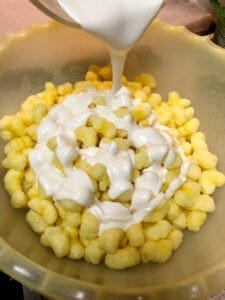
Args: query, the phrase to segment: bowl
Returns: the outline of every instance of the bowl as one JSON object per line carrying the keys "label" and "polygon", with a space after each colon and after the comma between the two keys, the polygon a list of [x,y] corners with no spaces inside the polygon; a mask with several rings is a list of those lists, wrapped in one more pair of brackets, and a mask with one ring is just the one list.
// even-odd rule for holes
{"label": "bowl", "polygon": [[61,7],[57,1],[47,0],[30,0],[31,3],[41,10],[46,14],[58,21],[64,24],[74,27],[80,27],[73,19],[69,17]]}
{"label": "bowl", "polygon": [[[1,166],[0,171],[0,269],[33,290],[54,299],[102,299],[106,300],[121,299],[137,300],[158,299],[204,299],[209,295],[225,287],[225,235],[224,216],[225,204],[224,200],[225,188],[218,189],[214,196],[216,203],[216,211],[208,216],[206,223],[198,233],[185,232],[184,242],[181,247],[166,264],[146,264],[124,271],[115,271],[107,269],[104,265],[91,265],[83,261],[75,261],[64,258],[56,258],[51,251],[40,244],[38,235],[33,232],[25,221],[25,211],[11,208],[9,198],[4,189],[3,180],[4,171]],[[157,90],[164,96],[171,90],[176,90],[183,96],[191,99],[197,115],[201,122],[201,130],[205,132],[210,149],[219,156],[219,170],[225,172],[224,150],[225,146],[225,124],[224,120],[225,104],[225,50],[216,46],[206,37],[199,37],[189,32],[182,27],[172,27],[156,19],[141,40],[129,54],[125,72],[129,79],[141,72],[150,72],[155,76],[158,82]],[[52,22],[42,26],[32,26],[24,32],[8,36],[0,46],[0,99],[1,107],[0,116],[15,113],[27,96],[42,90],[45,81],[52,81],[57,84],[69,81],[74,82],[83,78],[85,71],[90,63],[104,64],[109,61],[109,52],[101,41],[81,30]],[[0,160],[3,158],[3,141],[0,145]]]}

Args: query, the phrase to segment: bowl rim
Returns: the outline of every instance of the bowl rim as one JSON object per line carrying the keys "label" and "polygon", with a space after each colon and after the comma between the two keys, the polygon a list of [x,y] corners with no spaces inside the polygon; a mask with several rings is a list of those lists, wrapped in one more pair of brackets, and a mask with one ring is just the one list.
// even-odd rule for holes
{"label": "bowl rim", "polygon": [[[225,277],[225,260],[210,268],[205,273],[201,275],[197,273],[193,276],[183,280],[177,284],[169,285],[158,285],[154,287],[126,288],[117,288],[107,287],[89,282],[85,282],[75,278],[68,277],[55,272],[46,268],[38,263],[33,261],[17,250],[8,244],[0,236],[0,270],[7,274],[16,280],[37,292],[48,297],[57,299],[59,289],[63,290],[65,279],[67,282],[66,287],[70,290],[77,291],[83,294],[84,298],[79,299],[90,299],[85,297],[93,294],[93,299],[105,299],[105,295],[115,295],[136,296],[137,300],[142,299],[140,295],[146,296],[155,296],[162,292],[168,294],[176,288],[182,288],[186,286],[195,287],[202,290],[206,297],[218,291],[218,288],[223,289],[225,284],[222,278]],[[153,21],[157,26],[161,26],[164,31],[167,31],[174,35],[178,35],[182,34],[185,39],[197,43],[201,44],[220,55],[225,61],[225,50],[211,41],[211,36],[199,36],[191,32],[183,26],[173,26],[166,23],[157,18]],[[35,34],[44,30],[64,26],[53,20],[49,22],[41,25],[30,25],[25,29],[14,34],[7,33],[0,42],[0,55],[12,47],[15,41],[26,39]],[[207,286],[206,277],[211,276],[217,272],[221,272],[220,280],[217,284],[217,290],[211,286]],[[49,290],[49,285],[54,286],[57,282],[57,291]],[[38,274],[36,281],[33,276],[32,278],[30,269]],[[72,297],[71,299],[78,299],[75,293]],[[67,294],[61,294],[67,299],[69,299]],[[32,268],[28,268],[31,263]]]}

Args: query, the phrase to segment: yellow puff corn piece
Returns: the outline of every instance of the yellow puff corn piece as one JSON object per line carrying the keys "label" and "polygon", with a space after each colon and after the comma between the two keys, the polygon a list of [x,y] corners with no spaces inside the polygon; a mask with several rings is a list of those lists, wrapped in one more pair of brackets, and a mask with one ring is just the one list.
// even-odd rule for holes
{"label": "yellow puff corn piece", "polygon": [[168,170],[168,173],[166,175],[165,182],[164,184],[167,189],[169,186],[178,176],[179,169],[177,170],[178,169],[174,169],[172,170]]}
{"label": "yellow puff corn piece", "polygon": [[57,89],[55,85],[51,82],[46,82],[45,85],[45,89],[46,91],[50,91],[56,98],[57,95]]}
{"label": "yellow puff corn piece", "polygon": [[4,115],[6,116],[3,116],[0,120],[0,128],[1,132],[3,130],[9,130],[9,131],[11,130],[11,126],[14,116]]}
{"label": "yellow puff corn piece", "polygon": [[87,90],[87,89],[91,87],[90,82],[91,81],[79,81],[75,83],[74,88],[74,92],[77,93],[83,92]]}
{"label": "yellow puff corn piece", "polygon": [[198,231],[200,228],[205,222],[207,215],[205,212],[196,211],[192,211],[187,214],[187,228],[191,231]]}
{"label": "yellow puff corn piece", "polygon": [[14,117],[12,121],[10,130],[16,135],[14,136],[18,136],[18,137],[26,135],[26,127],[22,120],[18,117]]}
{"label": "yellow puff corn piece", "polygon": [[77,212],[73,212],[69,211],[66,210],[64,216],[62,217],[65,223],[74,228],[74,227],[78,227],[81,223],[81,213]]}
{"label": "yellow puff corn piece", "polygon": [[37,140],[37,124],[34,124],[30,125],[30,126],[26,128],[26,134],[30,137],[31,137],[32,140],[36,142]]}
{"label": "yellow puff corn piece", "polygon": [[39,124],[43,118],[44,118],[47,113],[47,108],[44,104],[40,103],[38,104],[34,107],[33,114],[33,119],[36,124]]}
{"label": "yellow puff corn piece", "polygon": [[58,226],[51,226],[47,228],[44,233],[41,237],[41,242],[44,246],[51,247],[54,252],[55,256],[59,257],[63,257],[69,255],[70,251],[70,243],[69,239],[68,234],[64,231]]}
{"label": "yellow puff corn piece", "polygon": [[129,202],[131,200],[133,192],[133,189],[131,189],[126,191],[125,191],[118,196],[117,200],[121,202]]}
{"label": "yellow puff corn piece", "polygon": [[168,238],[173,244],[173,249],[176,250],[179,248],[183,240],[183,234],[181,230],[175,229],[173,230],[169,233]]}
{"label": "yellow puff corn piece", "polygon": [[24,172],[22,170],[18,170],[10,169],[6,174],[4,178],[4,183],[5,187],[9,194],[11,194],[21,189],[21,185],[22,181],[24,178]]}
{"label": "yellow puff corn piece", "polygon": [[98,236],[99,227],[99,223],[95,216],[90,212],[87,210],[86,209],[83,213],[81,222],[80,231],[80,237],[84,239],[92,239]]}
{"label": "yellow puff corn piece", "polygon": [[126,107],[120,107],[119,109],[114,111],[114,113],[118,118],[122,118],[126,116],[130,116],[132,112]]}
{"label": "yellow puff corn piece", "polygon": [[192,181],[186,181],[183,185],[181,189],[175,192],[174,197],[173,197],[176,204],[184,208],[188,208],[193,206],[198,196],[200,195],[201,187],[199,183]]}
{"label": "yellow puff corn piece", "polygon": [[71,240],[73,239],[78,240],[79,238],[79,229],[75,227],[71,227],[73,226],[67,224],[66,222],[59,219],[56,221],[56,225],[59,226],[60,226],[61,229],[66,232]]}
{"label": "yellow puff corn piece", "polygon": [[133,247],[139,247],[143,245],[145,241],[144,232],[141,224],[136,224],[132,225],[127,229],[126,234],[129,241],[129,244]]}
{"label": "yellow puff corn piece", "polygon": [[52,203],[47,200],[38,199],[34,199],[30,201],[29,201],[28,205],[30,209],[30,210],[27,214],[26,220],[28,222],[35,232],[42,233],[48,226],[54,224],[57,219],[58,214]]}
{"label": "yellow puff corn piece", "polygon": [[115,252],[111,254],[107,254],[105,258],[105,262],[106,266],[112,269],[119,270],[125,269],[131,267],[138,265],[140,262],[140,256],[139,251],[134,247],[128,246],[121,249],[119,249]]}
{"label": "yellow puff corn piece", "polygon": [[177,153],[176,154],[174,160],[171,165],[168,166],[168,170],[172,170],[175,169],[180,168],[182,164],[182,160],[181,156]]}
{"label": "yellow puff corn piece", "polygon": [[199,180],[201,187],[203,193],[208,195],[212,194],[215,190],[216,187],[220,187],[224,185],[225,183],[225,175],[222,173],[216,170],[206,170],[208,171],[203,171]]}
{"label": "yellow puff corn piece", "polygon": [[21,170],[21,171],[25,169],[28,163],[28,160],[27,155],[24,154],[19,152],[9,152],[7,156],[3,161],[2,164],[4,168],[9,169]]}
{"label": "yellow puff corn piece", "polygon": [[191,143],[187,141],[183,138],[181,138],[179,139],[184,151],[184,154],[188,156],[192,154],[192,147]]}
{"label": "yellow puff corn piece", "polygon": [[107,65],[109,66],[105,66],[100,68],[98,73],[101,78],[105,80],[112,80],[112,69],[111,65]]}
{"label": "yellow puff corn piece", "polygon": [[140,251],[142,262],[147,263],[151,261],[151,262],[160,263],[164,263],[168,260],[172,253],[173,246],[173,242],[172,242],[168,239],[163,239],[159,241],[148,241],[141,247]]}
{"label": "yellow puff corn piece", "polygon": [[179,215],[174,219],[173,219],[171,223],[179,229],[185,229],[187,226],[187,220],[186,216],[183,211],[180,211]]}
{"label": "yellow puff corn piece", "polygon": [[167,201],[168,202],[164,203],[155,209],[146,217],[145,216],[144,222],[151,222],[151,223],[159,221],[163,219],[166,215],[169,209],[169,202]]}
{"label": "yellow puff corn piece", "polygon": [[199,167],[197,162],[193,161],[192,161],[189,166],[188,172],[187,175],[188,178],[194,181],[198,181],[201,176],[201,168]]}
{"label": "yellow puff corn piece", "polygon": [[215,209],[215,204],[213,198],[208,195],[200,195],[197,199],[193,207],[192,206],[189,210],[198,211],[207,212],[205,213],[210,213],[214,211]]}
{"label": "yellow puff corn piece", "polygon": [[95,64],[91,64],[90,66],[89,64],[88,71],[96,72],[94,73],[98,74],[101,67],[100,66]]}
{"label": "yellow puff corn piece", "polygon": [[156,87],[156,80],[151,74],[147,73],[143,73],[135,77],[135,81],[141,83],[143,87],[146,87],[147,86],[151,88],[151,89]]}
{"label": "yellow puff corn piece", "polygon": [[119,150],[124,151],[130,150],[129,149],[131,145],[130,141],[127,139],[119,138],[115,138],[114,140],[117,144]]}
{"label": "yellow puff corn piece", "polygon": [[116,131],[116,135],[117,137],[122,139],[126,139],[128,134],[126,130],[122,129],[117,129]]}
{"label": "yellow puff corn piece", "polygon": [[116,251],[120,244],[124,236],[124,232],[120,229],[116,228],[111,228],[107,229],[100,235],[98,243],[99,248],[106,252],[107,253],[113,253]]}
{"label": "yellow puff corn piece", "polygon": [[12,192],[11,199],[11,203],[12,207],[17,208],[22,208],[27,207],[28,200],[29,200],[27,196],[23,190],[18,190],[13,193]]}
{"label": "yellow puff corn piece", "polygon": [[116,135],[116,128],[114,124],[112,122],[100,117],[94,115],[89,118],[88,123],[90,123],[97,132],[101,134],[105,137],[110,138],[114,138]]}
{"label": "yellow puff corn piece", "polygon": [[193,118],[189,120],[184,123],[181,127],[184,131],[186,136],[187,135],[190,135],[198,131],[200,125],[200,121],[196,118]]}
{"label": "yellow puff corn piece", "polygon": [[15,136],[14,135],[11,131],[5,130],[1,130],[0,132],[0,136],[4,141],[8,142],[12,140]]}
{"label": "yellow puff corn piece", "polygon": [[78,203],[72,200],[68,199],[63,199],[65,200],[61,200],[59,204],[58,203],[57,208],[60,207],[64,209],[65,210],[67,210],[73,212],[81,212],[83,209],[83,207]]}
{"label": "yellow puff corn piece", "polygon": [[195,111],[193,107],[186,107],[188,108],[184,108],[184,113],[187,121],[188,120],[189,120],[193,118],[195,114]]}
{"label": "yellow puff corn piece", "polygon": [[98,188],[99,186],[99,191],[104,192],[107,190],[110,185],[110,181],[108,176],[107,174],[99,181]]}
{"label": "yellow puff corn piece", "polygon": [[190,106],[191,105],[191,101],[190,100],[185,98],[181,98],[178,92],[174,91],[171,91],[168,95],[168,99],[167,104],[171,106],[177,105],[183,107],[181,108],[186,108]]}
{"label": "yellow puff corn piece", "polygon": [[106,103],[106,98],[100,95],[96,96],[95,96],[92,102],[93,104],[98,105],[106,105],[107,101]]}
{"label": "yellow puff corn piece", "polygon": [[199,149],[207,149],[208,147],[206,141],[206,139],[204,133],[200,132],[195,132],[197,133],[193,133],[190,138],[191,143],[194,150],[195,151]]}
{"label": "yellow puff corn piece", "polygon": [[194,160],[196,160],[201,168],[204,169],[208,170],[213,169],[216,167],[218,159],[216,155],[212,154],[211,152],[206,149],[202,148],[200,148],[195,150],[192,156]]}
{"label": "yellow puff corn piece", "polygon": [[136,168],[139,170],[146,168],[150,166],[150,161],[148,153],[147,148],[146,146],[141,146],[143,147],[139,148],[135,155],[135,160]]}
{"label": "yellow puff corn piece", "polygon": [[84,253],[84,257],[87,262],[91,262],[93,264],[99,264],[103,258],[103,257],[105,253],[99,246],[99,243],[98,238],[94,238],[96,239],[91,240],[87,247],[85,249]]}
{"label": "yellow puff corn piece", "polygon": [[84,248],[79,240],[72,240],[70,246],[70,250],[68,256],[69,258],[79,260],[83,258],[84,256]]}
{"label": "yellow puff corn piece", "polygon": [[99,77],[97,73],[93,71],[89,70],[86,74],[85,76],[85,80],[88,81],[92,81],[99,80]]}
{"label": "yellow puff corn piece", "polygon": [[93,166],[91,166],[91,168],[89,172],[90,176],[97,181],[101,181],[107,174],[106,168],[103,164],[99,163],[97,163]]}
{"label": "yellow puff corn piece", "polygon": [[82,142],[83,147],[85,148],[89,147],[93,147],[97,145],[98,141],[97,132],[92,127],[80,126],[75,131],[76,137],[78,141]]}
{"label": "yellow puff corn piece", "polygon": [[162,102],[161,105],[158,106],[153,109],[154,114],[155,113],[160,124],[166,125],[172,118],[172,113],[171,109],[166,103]]}
{"label": "yellow puff corn piece", "polygon": [[149,88],[149,91],[146,93],[143,88],[143,90],[138,90],[134,92],[134,97],[135,99],[139,99],[143,102],[147,102],[147,93],[149,93],[150,95],[151,89],[150,91],[150,87],[146,87],[144,88]]}
{"label": "yellow puff corn piece", "polygon": [[144,103],[137,105],[132,112],[132,115],[135,121],[141,121],[148,118],[149,117],[151,112],[151,109],[149,105],[150,104]]}
{"label": "yellow puff corn piece", "polygon": [[44,219],[41,215],[32,210],[31,210],[27,212],[26,219],[27,222],[35,232],[40,234],[45,232],[44,231],[48,228],[49,225]]}
{"label": "yellow puff corn piece", "polygon": [[[124,83],[126,84],[125,85],[129,88],[133,95],[134,97],[135,92],[140,91],[138,90],[142,90],[142,88],[143,88],[141,83],[139,82],[138,82],[130,81],[132,82],[128,81]],[[151,90],[151,89],[149,86],[148,88]]]}
{"label": "yellow puff corn piece", "polygon": [[169,221],[171,221],[177,218],[181,212],[181,208],[175,203],[173,199],[169,201],[169,206],[168,211],[166,217],[167,217]]}
{"label": "yellow puff corn piece", "polygon": [[29,136],[24,136],[22,137],[21,137],[13,139],[8,143],[6,145],[4,148],[4,152],[5,154],[9,154],[11,152],[21,152],[27,148],[30,148],[34,146],[34,144],[32,140]]}
{"label": "yellow puff corn piece", "polygon": [[171,107],[172,112],[173,116],[173,118],[175,122],[176,125],[179,126],[183,125],[184,123],[187,119],[185,114],[185,110],[181,107],[177,105],[175,105]]}
{"label": "yellow puff corn piece", "polygon": [[153,93],[147,98],[146,103],[147,101],[150,105],[152,109],[156,107],[161,104],[162,100],[162,98],[160,94],[156,93]]}
{"label": "yellow puff corn piece", "polygon": [[43,189],[36,183],[34,184],[36,185],[34,185],[28,190],[27,195],[30,199],[40,198],[41,199],[46,199],[48,198]]}
{"label": "yellow puff corn piece", "polygon": [[147,226],[144,230],[144,232],[146,240],[152,240],[157,241],[160,239],[166,238],[172,229],[172,225],[167,221],[165,220],[161,220],[153,224]]}

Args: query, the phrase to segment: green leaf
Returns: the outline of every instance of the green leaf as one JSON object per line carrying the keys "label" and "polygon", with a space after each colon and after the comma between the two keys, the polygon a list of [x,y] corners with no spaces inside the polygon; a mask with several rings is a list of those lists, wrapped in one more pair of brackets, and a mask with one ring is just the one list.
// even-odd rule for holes
{"label": "green leaf", "polygon": [[221,1],[218,0],[211,0],[211,3],[214,9],[217,14],[218,18],[219,17],[225,18],[225,5],[219,2]]}

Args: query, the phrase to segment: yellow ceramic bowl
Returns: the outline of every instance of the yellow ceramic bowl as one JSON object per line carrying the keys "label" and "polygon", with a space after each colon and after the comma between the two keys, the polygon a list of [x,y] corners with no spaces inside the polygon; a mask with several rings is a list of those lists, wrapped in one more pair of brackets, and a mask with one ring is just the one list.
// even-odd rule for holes
{"label": "yellow ceramic bowl", "polygon": [[[185,232],[185,239],[181,247],[165,265],[150,264],[142,265],[129,270],[117,272],[108,269],[102,265],[95,266],[84,262],[55,258],[50,250],[40,245],[39,238],[25,222],[25,211],[16,210],[10,207],[9,198],[3,187],[3,170],[1,166],[0,203],[0,269],[24,284],[37,291],[54,299],[102,299],[106,300],[135,299],[139,300],[152,299],[204,299],[208,295],[225,287],[225,200],[225,188],[218,190],[215,195],[216,205],[216,212],[209,216],[206,223],[198,233]],[[177,90],[185,97],[192,99],[197,115],[201,122],[201,128],[206,134],[211,150],[219,156],[219,169],[225,173],[225,50],[213,45],[208,39],[196,36],[179,27],[171,27],[156,20],[136,47],[130,52],[126,68],[126,74],[130,79],[140,72],[150,72],[157,78],[159,91],[165,96],[170,90]],[[103,43],[80,30],[70,28],[54,23],[44,26],[31,28],[14,36],[9,36],[0,46],[0,116],[17,112],[21,102],[29,95],[40,91],[47,80],[57,83],[82,79],[87,66],[91,63],[103,63],[108,61],[108,52]],[[3,142],[0,144],[0,160],[3,156]]]}

